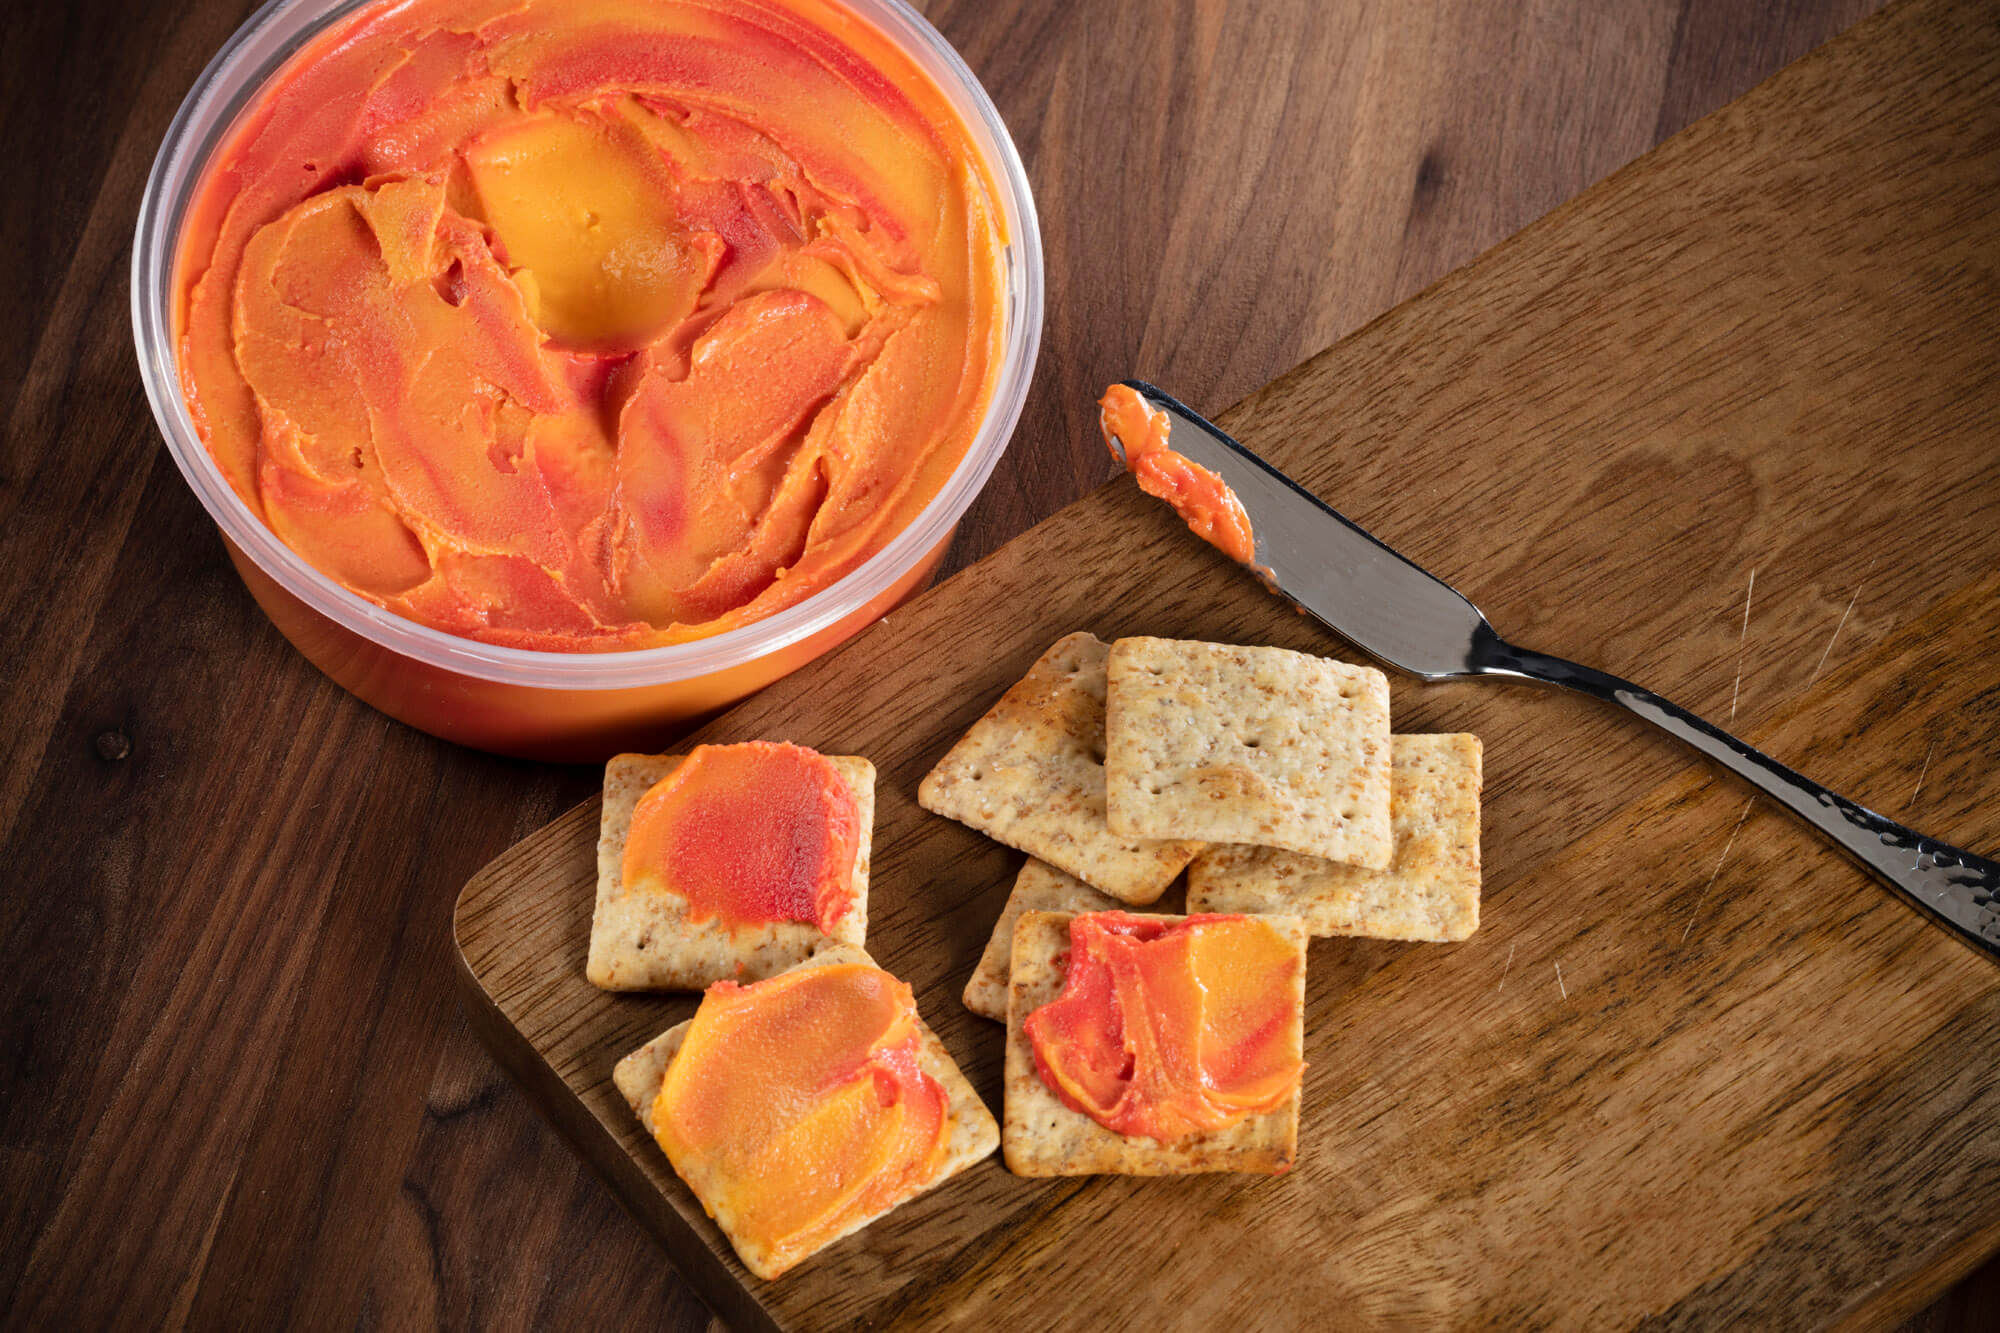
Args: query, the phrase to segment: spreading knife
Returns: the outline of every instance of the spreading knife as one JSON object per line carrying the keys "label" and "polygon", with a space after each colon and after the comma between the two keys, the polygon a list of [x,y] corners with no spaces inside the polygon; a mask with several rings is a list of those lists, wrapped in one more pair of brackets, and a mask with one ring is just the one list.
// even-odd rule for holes
{"label": "spreading knife", "polygon": [[[1512,645],[1498,635],[1477,607],[1453,588],[1378,540],[1182,403],[1150,384],[1134,380],[1124,384],[1169,418],[1168,449],[1220,477],[1247,514],[1254,543],[1253,571],[1276,591],[1347,641],[1387,665],[1429,681],[1488,676],[1529,680],[1566,688],[1619,706],[1687,744],[1769,797],[1847,853],[1886,885],[1994,959],[2000,959],[2000,864],[1918,833],[1822,786],[1674,703],[1604,671]],[[1110,443],[1123,459],[1126,445],[1113,436]]]}

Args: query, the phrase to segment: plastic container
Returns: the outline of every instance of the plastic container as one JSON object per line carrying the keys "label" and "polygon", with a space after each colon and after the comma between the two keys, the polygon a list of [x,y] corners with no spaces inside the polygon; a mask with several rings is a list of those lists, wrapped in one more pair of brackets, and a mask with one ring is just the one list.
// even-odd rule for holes
{"label": "plastic container", "polygon": [[999,372],[985,419],[957,469],[913,522],[863,565],[800,604],[745,627],[690,643],[617,653],[553,653],[498,647],[444,633],[393,614],[333,583],[277,538],[230,487],[196,432],[180,390],[171,331],[178,231],[207,162],[273,74],[318,33],[374,0],[271,0],[238,30],[204,70],[171,124],[151,172],[138,217],[132,275],[133,322],[141,372],[155,416],[175,462],[220,530],[239,574],[272,622],[305,656],[340,685],[383,712],[447,740],[522,757],[585,761],[657,744],[683,722],[733,703],[849,638],[923,584],[936,566],[962,515],[988,479],[1018,421],[1040,342],[1044,269],[1035,211],[1024,169],[994,105],[955,51],[905,0],[842,0],[846,8],[891,38],[946,94],[985,161],[1006,242],[1001,250],[1003,327]]}

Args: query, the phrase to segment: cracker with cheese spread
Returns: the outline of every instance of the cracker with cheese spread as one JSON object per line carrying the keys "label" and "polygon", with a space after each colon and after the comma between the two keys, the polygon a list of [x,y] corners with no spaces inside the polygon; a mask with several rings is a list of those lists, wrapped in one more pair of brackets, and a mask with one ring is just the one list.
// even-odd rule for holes
{"label": "cracker with cheese spread", "polygon": [[[1169,1139],[1117,1132],[1069,1103],[1045,1082],[1027,1026],[1030,1014],[1064,997],[1072,951],[1071,913],[1028,911],[1019,918],[1014,933],[1009,990],[1001,1143],[1008,1169],[1018,1175],[1039,1177],[1096,1174],[1165,1175],[1223,1172],[1282,1174],[1296,1158],[1301,1090],[1295,1073],[1283,1101],[1266,1113],[1248,1115],[1222,1128]],[[1271,1035],[1294,1065],[1302,1058],[1306,932],[1296,917],[1258,917],[1282,938],[1282,948],[1293,961],[1278,981],[1272,1000],[1283,1017]],[[1119,913],[1127,921],[1171,925],[1189,918]]]}
{"label": "cracker with cheese spread", "polygon": [[1107,825],[1105,803],[1105,707],[1107,646],[1086,632],[1060,639],[944,757],[919,786],[919,803],[926,809],[965,824],[1064,871],[1122,902],[1143,906],[1157,900],[1202,844],[1174,832],[1158,838],[1114,834]]}
{"label": "cracker with cheese spread", "polygon": [[1313,935],[1447,942],[1466,939],[1478,928],[1481,877],[1479,841],[1482,752],[1478,737],[1464,734],[1392,736],[1391,817],[1394,856],[1388,869],[1372,870],[1273,848],[1221,843],[1206,848],[1189,867],[1188,910],[1202,912],[1283,912],[1299,915]]}
{"label": "cracker with cheese spread", "polygon": [[[710,1172],[671,1162],[752,1273],[767,1280],[776,1279],[806,1257],[868,1226],[872,1221],[991,1155],[1000,1140],[997,1122],[933,1031],[918,1016],[915,1020],[916,1068],[940,1086],[946,1099],[942,1149],[924,1178],[912,1181],[880,1206],[852,1219],[805,1253],[782,1254],[748,1234],[729,1198],[731,1182]],[[613,1070],[614,1084],[650,1138],[659,1136],[654,1111],[671,1064],[681,1051],[694,1021],[690,1020],[674,1026],[620,1060]],[[878,967],[864,949],[834,944],[780,974],[841,964]]]}
{"label": "cracker with cheese spread", "polygon": [[1176,837],[1281,848],[1380,870],[1391,862],[1389,692],[1383,672],[1274,647],[1247,647],[1153,638],[1118,639],[1107,656],[1106,780],[1108,828],[1117,837]]}
{"label": "cracker with cheese spread", "polygon": [[752,981],[776,974],[832,943],[860,946],[865,942],[875,774],[873,763],[858,756],[825,756],[852,796],[857,827],[849,884],[851,901],[828,931],[815,921],[730,922],[710,916],[702,919],[678,894],[659,891],[655,884],[626,884],[624,866],[634,814],[643,798],[678,769],[686,756],[620,754],[606,764],[598,849],[598,881],[586,969],[587,980],[606,990],[697,990],[721,979]]}

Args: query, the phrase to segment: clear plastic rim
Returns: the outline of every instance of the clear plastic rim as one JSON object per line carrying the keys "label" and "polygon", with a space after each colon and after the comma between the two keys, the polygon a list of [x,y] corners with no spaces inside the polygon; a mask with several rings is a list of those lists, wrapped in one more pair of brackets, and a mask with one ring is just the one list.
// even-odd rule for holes
{"label": "clear plastic rim", "polygon": [[726,670],[782,650],[835,625],[885,593],[947,536],[987,481],[1019,421],[1039,348],[1043,311],[1043,262],[1037,217],[1024,166],[996,107],[954,48],[905,0],[838,0],[842,5],[890,37],[935,82],[964,121],[998,194],[993,201],[1008,237],[1000,255],[1004,329],[1000,368],[986,418],[953,474],[908,526],[861,566],[798,604],[752,624],[704,639],[652,649],[602,653],[556,653],[496,646],[444,633],[392,613],[331,582],[278,539],[229,486],[201,443],[180,392],[172,335],[173,259],[178,231],[200,172],[257,92],[301,45],[370,0],[268,0],[211,59],[176,112],[153,164],[137,218],[131,284],[135,346],[149,402],[176,465],[224,536],[289,593],[345,628],[397,653],[479,679],[530,687],[593,690],[664,684]]}

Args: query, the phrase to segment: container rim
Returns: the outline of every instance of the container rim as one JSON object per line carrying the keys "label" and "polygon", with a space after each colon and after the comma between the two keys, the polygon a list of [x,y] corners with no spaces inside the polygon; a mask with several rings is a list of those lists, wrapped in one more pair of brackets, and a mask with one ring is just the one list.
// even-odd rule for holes
{"label": "container rim", "polygon": [[999,256],[1003,325],[999,370],[985,418],[958,465],[928,504],[881,550],[826,588],[762,620],[702,639],[641,650],[563,653],[504,647],[448,634],[381,608],[327,578],[279,539],[227,482],[201,442],[181,392],[173,341],[174,261],[178,234],[202,171],[268,81],[305,43],[371,0],[267,0],[212,57],[177,110],[152,165],[137,217],[131,274],[132,316],[136,351],[149,403],[176,465],[226,540],[294,597],[348,630],[401,655],[478,679],[531,687],[588,690],[633,688],[705,676],[761,658],[825,631],[881,595],[945,540],[988,479],[1019,421],[1040,345],[1045,280],[1039,226],[1025,167],[995,105],[956,50],[905,0],[833,0],[890,38],[943,93],[962,119],[982,161],[1005,238]]}

